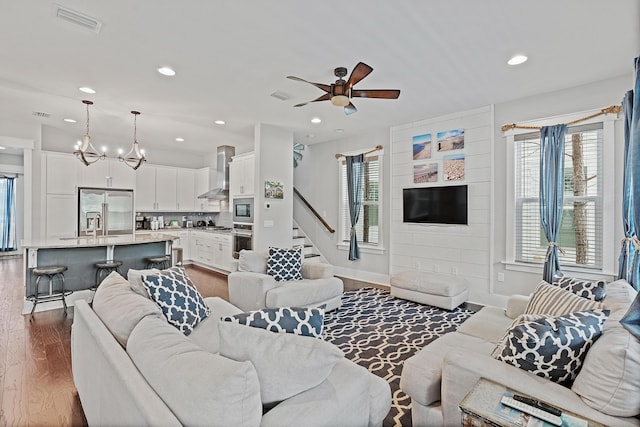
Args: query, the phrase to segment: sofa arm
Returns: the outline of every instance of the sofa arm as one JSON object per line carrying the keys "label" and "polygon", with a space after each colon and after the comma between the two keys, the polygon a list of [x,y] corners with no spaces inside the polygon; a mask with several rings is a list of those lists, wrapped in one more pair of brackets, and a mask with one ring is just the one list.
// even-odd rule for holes
{"label": "sofa arm", "polygon": [[514,294],[509,297],[505,314],[508,318],[514,319],[520,315],[524,313],[529,301],[530,296]]}
{"label": "sofa arm", "polygon": [[231,272],[228,277],[229,301],[241,310],[246,311],[258,310],[266,307],[266,293],[277,286],[274,278],[267,274],[251,272]]}
{"label": "sofa arm", "polygon": [[567,388],[558,384],[485,355],[474,354],[458,350],[453,350],[448,352],[445,358],[443,368],[441,397],[444,425],[450,425],[459,424],[461,415],[458,405],[481,377],[503,385],[518,392],[552,404],[560,408],[580,415],[606,425],[617,426],[637,426],[640,422],[637,418],[619,418],[606,415],[586,405],[579,396]]}
{"label": "sofa arm", "polygon": [[301,270],[301,274],[304,279],[317,279],[328,278],[333,277],[333,266],[325,263],[311,262],[302,263]]}

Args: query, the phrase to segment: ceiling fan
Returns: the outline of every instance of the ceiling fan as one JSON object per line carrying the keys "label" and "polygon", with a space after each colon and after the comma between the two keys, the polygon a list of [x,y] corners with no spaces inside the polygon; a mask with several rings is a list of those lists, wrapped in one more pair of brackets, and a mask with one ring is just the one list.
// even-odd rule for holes
{"label": "ceiling fan", "polygon": [[398,99],[401,90],[374,89],[366,90],[359,90],[352,87],[359,82],[372,72],[373,68],[363,62],[359,62],[355,67],[347,80],[342,79],[347,75],[347,69],[344,67],[335,68],[334,73],[338,80],[330,85],[310,82],[306,80],[293,76],[287,76],[287,78],[298,81],[309,83],[326,92],[325,94],[311,101],[298,104],[293,107],[300,107],[312,102],[331,100],[332,105],[344,107],[345,114],[349,115],[358,111],[351,101],[352,97],[389,99]]}

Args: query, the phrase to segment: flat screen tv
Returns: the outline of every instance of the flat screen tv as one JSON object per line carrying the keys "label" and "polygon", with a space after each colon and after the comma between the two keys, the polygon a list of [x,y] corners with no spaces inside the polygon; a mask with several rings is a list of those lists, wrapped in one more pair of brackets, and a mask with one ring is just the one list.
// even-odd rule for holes
{"label": "flat screen tv", "polygon": [[456,224],[468,224],[467,197],[467,185],[459,185],[457,186],[425,187],[417,188],[407,188],[403,189],[403,222],[408,223]]}

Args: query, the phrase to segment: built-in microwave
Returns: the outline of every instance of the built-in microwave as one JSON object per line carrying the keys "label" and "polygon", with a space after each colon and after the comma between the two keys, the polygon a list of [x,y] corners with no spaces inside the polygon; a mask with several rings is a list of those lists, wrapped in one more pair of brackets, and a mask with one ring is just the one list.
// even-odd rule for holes
{"label": "built-in microwave", "polygon": [[233,201],[233,223],[254,223],[254,198],[234,198]]}

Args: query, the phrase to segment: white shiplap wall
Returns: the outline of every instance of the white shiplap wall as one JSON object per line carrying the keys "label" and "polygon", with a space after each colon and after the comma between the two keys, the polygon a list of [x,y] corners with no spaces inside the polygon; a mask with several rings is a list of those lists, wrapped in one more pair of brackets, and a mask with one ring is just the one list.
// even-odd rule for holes
{"label": "white shiplap wall", "polygon": [[[493,132],[492,107],[487,107],[412,123],[391,128],[391,180],[392,184],[390,249],[390,274],[408,270],[418,270],[427,273],[437,271],[443,274],[458,275],[467,279],[470,292],[469,301],[484,303],[490,300],[490,292],[492,233],[492,136]],[[468,184],[468,225],[444,225],[406,224],[402,222],[402,189],[411,187],[455,185]],[[465,181],[443,181],[442,161],[439,162],[438,183],[413,184],[412,136],[431,133],[432,158],[439,157],[443,153],[437,153],[436,133],[454,129],[464,129],[464,148],[461,152],[465,154]]]}

